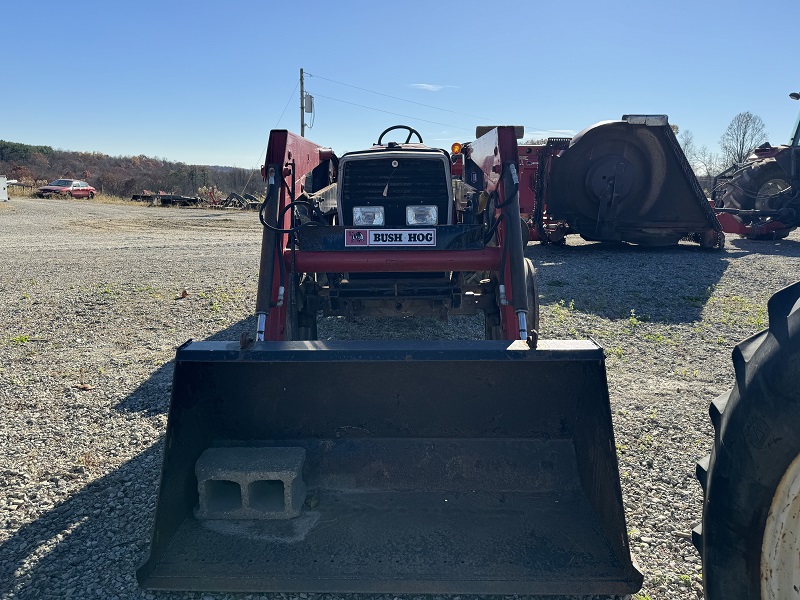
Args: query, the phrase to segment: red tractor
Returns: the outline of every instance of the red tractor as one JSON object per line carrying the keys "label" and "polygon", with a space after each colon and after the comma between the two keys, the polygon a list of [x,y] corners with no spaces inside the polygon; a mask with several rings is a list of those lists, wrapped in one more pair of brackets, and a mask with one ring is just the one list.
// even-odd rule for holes
{"label": "red tractor", "polygon": [[[139,584],[148,589],[393,594],[461,594],[630,595],[641,588],[642,577],[631,557],[618,471],[603,350],[590,340],[538,340],[533,266],[523,252],[516,137],[513,127],[495,127],[469,144],[471,160],[481,172],[479,186],[453,185],[450,154],[425,145],[415,130],[401,126],[384,131],[372,147],[341,156],[285,130],[271,131],[264,171],[270,190],[260,212],[263,231],[255,339],[188,342],[177,351],[162,476],[149,559],[138,571]],[[481,312],[485,313],[486,340],[315,340],[317,315],[424,315],[441,317]],[[388,141],[396,128],[403,132],[399,142]]]}
{"label": "red tractor", "polygon": [[[716,177],[712,197],[718,217],[726,232],[735,233],[753,239],[779,239],[785,237],[800,224],[800,164],[800,121],[799,117],[789,144],[773,146],[767,142],[757,148],[744,164],[734,165]],[[795,100],[800,99],[800,93],[792,92],[789,97]]]}

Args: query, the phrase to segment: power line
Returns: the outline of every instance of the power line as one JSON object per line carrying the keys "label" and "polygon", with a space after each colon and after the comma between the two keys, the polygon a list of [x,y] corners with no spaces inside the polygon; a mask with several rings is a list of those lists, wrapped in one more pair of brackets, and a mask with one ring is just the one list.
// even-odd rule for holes
{"label": "power line", "polygon": [[295,90],[296,92],[298,85],[299,87],[299,78],[285,106],[278,120],[273,128],[274,129],[276,129],[282,118],[289,104],[294,96]]}
{"label": "power line", "polygon": [[435,124],[466,131],[471,131],[471,129],[445,123],[429,120],[394,112],[359,104],[315,93],[313,96],[327,99],[346,104],[352,105],[358,107],[383,113],[424,122]]}
{"label": "power line", "polygon": [[[305,72],[306,75],[347,87],[389,98],[413,104],[424,107],[482,120],[489,123],[499,123],[503,121],[495,119],[458,112],[451,109],[443,108],[403,98],[342,82],[321,76]],[[560,133],[564,130],[554,130],[536,127],[530,127],[533,131],[545,133]],[[443,124],[433,121],[426,121],[422,118],[417,120],[439,124]],[[416,118],[403,115],[398,115],[407,118]],[[375,110],[381,110],[368,107],[363,107]],[[384,113],[389,111],[380,111]],[[388,113],[392,115],[397,113]],[[337,100],[332,98],[329,99]],[[447,125],[453,127],[455,126]]]}
{"label": "power line", "polygon": [[[289,104],[294,96],[295,91],[296,91],[299,84],[299,80],[298,80],[287,101],[282,112],[273,129],[276,129],[280,122]],[[254,173],[259,169],[260,164],[258,164],[252,169],[250,175],[247,180],[241,193],[244,194],[246,189],[250,182],[252,178]],[[268,148],[268,143],[263,152],[259,155],[259,163],[261,160],[261,156],[265,156]]]}
{"label": "power line", "polygon": [[306,73],[309,77],[313,77],[362,91],[413,104],[442,111],[487,121],[497,121],[495,120],[480,116],[472,115],[452,110],[410,100],[394,96],[384,93],[341,82],[324,77],[307,73]]}

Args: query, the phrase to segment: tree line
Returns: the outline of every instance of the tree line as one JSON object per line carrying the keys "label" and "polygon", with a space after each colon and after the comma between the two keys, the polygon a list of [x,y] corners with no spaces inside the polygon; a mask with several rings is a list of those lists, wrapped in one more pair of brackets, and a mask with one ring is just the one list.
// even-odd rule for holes
{"label": "tree line", "polygon": [[96,152],[81,152],[56,150],[48,146],[37,146],[8,141],[0,140],[0,173],[27,185],[40,186],[59,178],[81,179],[86,181],[100,192],[115,196],[126,197],[146,191],[195,196],[200,188],[215,188],[224,195],[231,192],[252,194],[257,196],[263,193],[264,185],[260,173],[253,169],[205,165],[193,165],[144,156],[111,156]]}
{"label": "tree line", "polygon": [[[49,146],[37,146],[0,140],[0,173],[28,185],[39,186],[59,177],[85,180],[102,193],[123,197],[147,191],[195,196],[200,188],[217,190],[223,197],[231,192],[262,195],[264,184],[257,170],[223,166],[193,165],[144,156],[111,156],[96,152],[80,152],[56,150]],[[767,140],[766,130],[762,119],[748,111],[740,113],[734,117],[720,139],[720,152],[714,152],[705,145],[697,147],[691,130],[681,130],[673,125],[680,144],[688,160],[698,177],[710,180],[728,167],[744,162],[753,149]],[[524,143],[545,143],[547,140],[529,140]]]}

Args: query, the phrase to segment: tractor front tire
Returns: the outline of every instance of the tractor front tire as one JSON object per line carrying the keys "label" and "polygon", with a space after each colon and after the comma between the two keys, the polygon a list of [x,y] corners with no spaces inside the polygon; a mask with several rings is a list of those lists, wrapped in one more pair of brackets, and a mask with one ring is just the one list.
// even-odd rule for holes
{"label": "tractor front tire", "polygon": [[535,269],[531,260],[526,258],[525,261],[526,283],[526,287],[528,299],[527,323],[529,332],[537,332],[533,335],[538,335],[539,327],[539,304],[538,289],[536,283],[536,278]]}
{"label": "tractor front tire", "polygon": [[[528,301],[527,320],[528,332],[535,331],[538,335],[539,324],[539,306],[538,289],[536,285],[536,278],[535,269],[531,260],[525,257],[525,281]],[[491,310],[485,311],[485,340],[497,340],[504,339],[501,322],[498,284],[496,280],[493,280],[493,285],[494,301],[492,305]]]}
{"label": "tractor front tire", "polygon": [[732,353],[736,383],[731,391],[714,400],[709,410],[715,433],[712,453],[697,464],[697,476],[704,490],[703,523],[693,533],[693,540],[702,557],[705,594],[706,600],[739,600],[800,598],[800,422],[800,286],[800,281],[776,293],[768,302],[770,328],[738,344]]}

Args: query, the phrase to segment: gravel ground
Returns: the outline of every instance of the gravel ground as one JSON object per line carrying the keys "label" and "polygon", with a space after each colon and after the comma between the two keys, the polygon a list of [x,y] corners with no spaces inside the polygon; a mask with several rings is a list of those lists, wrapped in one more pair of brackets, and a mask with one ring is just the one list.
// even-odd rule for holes
{"label": "gravel ground", "polygon": [[[16,198],[0,205],[0,304],[3,313],[0,340],[0,598],[257,598],[261,595],[165,594],[140,591],[133,573],[147,553],[157,487],[175,347],[189,338],[237,339],[241,331],[252,331],[260,234],[256,215],[193,209],[165,209],[135,205]],[[709,402],[732,385],[731,346],[766,326],[766,301],[772,293],[796,280],[800,271],[800,233],[775,243],[730,239],[723,253],[706,252],[691,244],[665,249],[603,246],[571,238],[567,247],[530,245],[526,252],[538,267],[543,338],[593,338],[606,348],[608,375],[627,522],[636,559],[646,578],[641,598],[670,599],[702,597],[700,562],[688,535],[700,519],[702,496],[693,475],[695,460],[711,451],[711,428],[706,415]],[[401,319],[344,324],[340,319],[324,319],[320,325],[320,337],[423,337],[481,338],[481,318],[459,318],[447,323]],[[301,598],[333,597],[302,593]]]}

